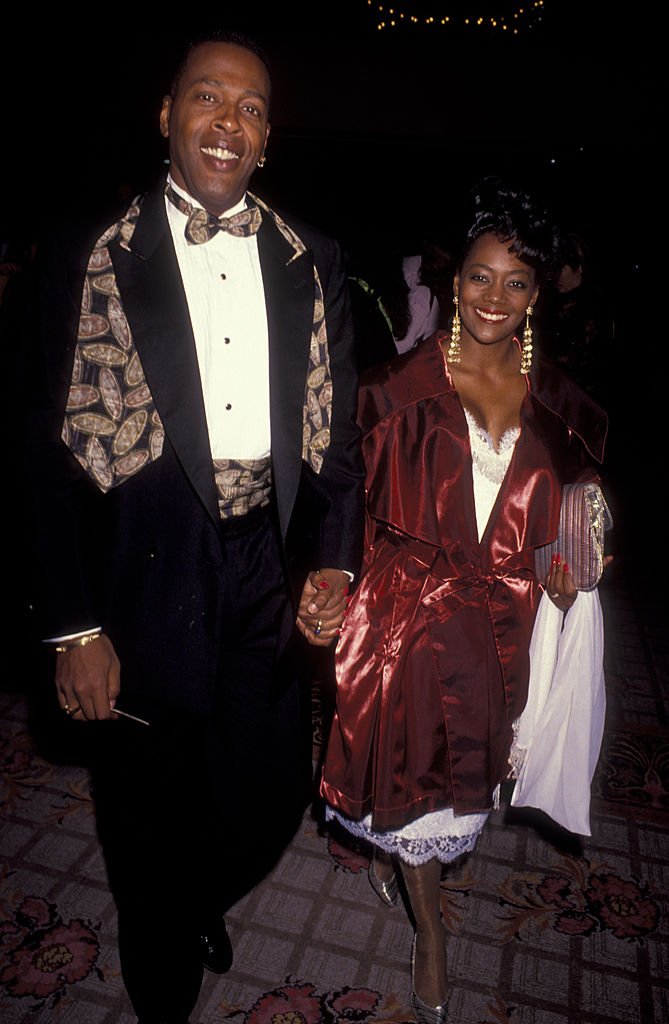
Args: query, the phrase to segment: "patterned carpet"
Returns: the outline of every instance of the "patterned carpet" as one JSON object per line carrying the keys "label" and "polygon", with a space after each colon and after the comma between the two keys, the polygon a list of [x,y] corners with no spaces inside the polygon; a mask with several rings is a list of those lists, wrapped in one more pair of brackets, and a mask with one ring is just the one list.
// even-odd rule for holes
{"label": "patterned carpet", "polygon": [[[594,789],[593,836],[583,844],[526,811],[496,811],[475,852],[444,878],[442,904],[450,935],[450,1021],[465,1024],[658,1024],[669,1021],[669,929],[666,917],[669,801],[669,733],[662,688],[669,662],[666,627],[651,602],[643,607],[620,574],[613,573],[603,592],[607,630],[608,730]],[[0,767],[3,805],[0,1000],[0,1017],[5,1024],[135,1024],[121,982],[115,942],[115,914],[96,837],[85,770],[44,744],[24,693],[12,686],[1,694]],[[366,1024],[410,1021],[408,961],[412,932],[402,908],[386,909],[371,890],[366,875],[369,853],[325,836],[311,813],[271,876],[234,908],[228,919],[235,948],[235,967],[223,978],[207,975],[191,1024]]]}

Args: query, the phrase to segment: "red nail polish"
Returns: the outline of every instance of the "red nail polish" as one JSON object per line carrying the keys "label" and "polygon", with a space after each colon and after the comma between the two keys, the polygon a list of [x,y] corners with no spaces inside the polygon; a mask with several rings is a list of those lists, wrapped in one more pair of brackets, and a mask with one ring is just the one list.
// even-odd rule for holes
{"label": "red nail polish", "polygon": [[318,584],[319,589],[330,589],[329,583],[325,580],[321,580]]}
{"label": "red nail polish", "polygon": [[557,554],[556,557],[556,564],[558,567],[561,563],[561,558],[560,554]]}
{"label": "red nail polish", "polygon": [[567,563],[565,561],[563,568],[564,572],[567,573],[569,572],[569,568]]}
{"label": "red nail polish", "polygon": [[555,565],[556,564],[558,560],[558,557],[555,553],[552,557],[551,562],[551,564]]}

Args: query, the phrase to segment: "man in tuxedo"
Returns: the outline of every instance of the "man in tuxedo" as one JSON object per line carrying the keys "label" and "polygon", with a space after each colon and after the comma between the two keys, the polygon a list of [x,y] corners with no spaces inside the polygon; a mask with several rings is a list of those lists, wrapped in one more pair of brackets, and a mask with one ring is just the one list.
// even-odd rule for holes
{"label": "man in tuxedo", "polygon": [[345,277],[337,245],[307,226],[289,223],[246,189],[254,169],[265,162],[270,84],[266,64],[252,43],[238,37],[217,37],[191,47],[161,108],[160,129],[169,142],[170,175],[86,244],[67,243],[47,264],[43,287],[44,356],[31,384],[42,394],[32,458],[40,497],[35,603],[43,635],[56,649],[56,688],[62,712],[89,733],[98,824],[119,916],[119,944],[124,980],[141,1024],[185,1024],[200,990],[203,958],[214,970],[228,969],[232,955],[221,914],[269,869],[295,828],[305,803],[309,751],[303,740],[299,690],[287,656],[298,630],[313,647],[331,645],[343,621],[346,594],[361,554],[363,472],[354,418],[356,387]]}

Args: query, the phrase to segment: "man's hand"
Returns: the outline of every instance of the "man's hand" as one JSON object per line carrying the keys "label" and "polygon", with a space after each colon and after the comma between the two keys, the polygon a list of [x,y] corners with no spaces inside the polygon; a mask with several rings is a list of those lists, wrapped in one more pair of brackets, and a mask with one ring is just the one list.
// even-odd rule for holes
{"label": "man's hand", "polygon": [[329,646],[337,636],[343,620],[347,603],[346,598],[350,583],[348,575],[339,569],[323,569],[310,573],[305,583],[297,613],[297,627],[309,643],[315,646]]}
{"label": "man's hand", "polygon": [[112,711],[120,691],[120,664],[111,641],[103,634],[95,641],[84,646],[73,646],[70,650],[57,654],[55,681],[60,705],[73,721],[84,721],[116,719]]}

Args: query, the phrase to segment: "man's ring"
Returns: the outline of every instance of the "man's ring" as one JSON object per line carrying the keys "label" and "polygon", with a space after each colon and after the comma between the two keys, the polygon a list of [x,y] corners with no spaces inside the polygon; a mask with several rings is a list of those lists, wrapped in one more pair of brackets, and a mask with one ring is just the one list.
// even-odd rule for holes
{"label": "man's ring", "polygon": [[63,707],[63,711],[70,717],[76,713],[79,709],[79,707],[71,708],[68,702]]}
{"label": "man's ring", "polygon": [[559,593],[557,592],[553,593],[549,593],[549,597],[552,599],[555,599],[559,597]]}
{"label": "man's ring", "polygon": [[322,629],[322,620],[319,618],[315,627],[313,631],[316,636],[320,636]]}

